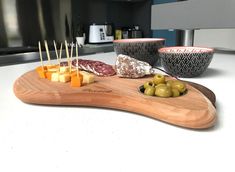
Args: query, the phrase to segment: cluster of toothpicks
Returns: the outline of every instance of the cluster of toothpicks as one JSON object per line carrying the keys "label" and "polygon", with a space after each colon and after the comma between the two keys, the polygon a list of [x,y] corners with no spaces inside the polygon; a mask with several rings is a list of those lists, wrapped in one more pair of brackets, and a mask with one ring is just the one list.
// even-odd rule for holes
{"label": "cluster of toothpicks", "polygon": [[[67,41],[65,39],[65,46],[67,61],[62,63],[61,59],[62,55],[62,49],[63,45],[61,42],[59,52],[58,54],[57,46],[55,41],[53,41],[57,62],[56,64],[52,64],[51,61],[49,50],[48,46],[47,41],[44,41],[47,57],[47,63],[45,66],[42,56],[41,42],[38,42],[39,54],[41,64],[40,66],[36,68],[39,78],[47,79],[51,81],[52,82],[58,82],[65,83],[70,82],[71,87],[80,87],[83,85],[89,84],[94,82],[94,75],[90,73],[84,71],[80,71],[77,66],[73,66],[72,64],[73,54],[73,49],[74,45],[73,43],[71,44],[70,55]],[[76,56],[74,60],[76,60],[76,64],[78,64],[78,44],[75,44],[76,50]]]}

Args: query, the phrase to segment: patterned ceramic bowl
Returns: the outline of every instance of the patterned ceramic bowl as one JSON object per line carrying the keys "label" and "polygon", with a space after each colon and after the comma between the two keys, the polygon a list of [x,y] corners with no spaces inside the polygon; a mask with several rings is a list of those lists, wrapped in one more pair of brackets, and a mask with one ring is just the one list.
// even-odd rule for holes
{"label": "patterned ceramic bowl", "polygon": [[150,64],[150,65],[154,65],[155,63],[159,63],[160,59],[158,53],[158,49],[164,47],[165,41],[165,39],[161,38],[136,38],[132,39],[127,39],[115,40],[113,41],[114,49],[117,55],[122,54],[127,55],[138,60],[144,61]]}
{"label": "patterned ceramic bowl", "polygon": [[215,51],[211,48],[197,47],[188,47],[181,46],[177,47],[168,47],[159,49],[159,54],[161,58],[162,62],[162,65],[165,70],[175,76],[188,78],[193,77],[199,76],[200,75],[206,70],[210,63],[212,59],[214,52]]}

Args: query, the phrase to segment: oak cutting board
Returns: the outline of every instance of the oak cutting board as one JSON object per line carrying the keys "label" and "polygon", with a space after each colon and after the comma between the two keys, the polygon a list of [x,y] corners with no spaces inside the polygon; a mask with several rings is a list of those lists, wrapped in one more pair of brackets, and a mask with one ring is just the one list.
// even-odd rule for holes
{"label": "oak cutting board", "polygon": [[14,86],[14,92],[17,97],[25,103],[47,105],[71,105],[86,106],[110,108],[123,110],[140,114],[156,119],[172,124],[188,128],[199,129],[208,128],[214,125],[216,120],[216,110],[213,104],[215,103],[215,97],[214,93],[205,87],[192,83],[188,83],[187,86],[188,91],[185,95],[175,98],[162,98],[143,95],[139,90],[139,87],[146,81],[150,81],[149,77],[138,79],[130,79],[120,78],[116,76],[108,77],[96,77],[95,82],[94,83],[77,88],[70,87],[70,83],[66,83],[52,82],[46,79],[40,79],[35,71],[29,71],[16,80]]}

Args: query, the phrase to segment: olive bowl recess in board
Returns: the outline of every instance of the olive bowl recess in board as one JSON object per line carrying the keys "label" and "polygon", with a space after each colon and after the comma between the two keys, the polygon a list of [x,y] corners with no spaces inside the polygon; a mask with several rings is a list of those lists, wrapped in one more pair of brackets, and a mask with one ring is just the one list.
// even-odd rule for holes
{"label": "olive bowl recess in board", "polygon": [[[138,91],[142,94],[146,96],[147,96],[149,95],[145,95],[144,93],[145,89],[144,90],[144,85],[141,85],[138,89]],[[186,95],[188,91],[188,89],[187,89],[182,93],[179,94],[181,95],[177,97],[180,97]],[[176,97],[162,97],[154,95],[155,96],[150,96],[151,97],[165,98],[178,98]]]}

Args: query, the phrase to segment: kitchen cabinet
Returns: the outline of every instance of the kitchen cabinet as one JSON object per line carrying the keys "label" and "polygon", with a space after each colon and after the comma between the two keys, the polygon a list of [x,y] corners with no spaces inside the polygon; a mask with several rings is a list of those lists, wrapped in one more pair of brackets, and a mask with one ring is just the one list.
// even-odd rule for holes
{"label": "kitchen cabinet", "polygon": [[212,1],[208,0],[201,0],[193,1],[188,1],[176,2],[174,3],[156,4],[152,6],[152,11],[151,28],[156,30],[173,29],[177,29],[182,31],[182,45],[193,45],[194,30],[203,29],[223,29],[234,28],[235,26],[234,20],[235,2],[234,0],[225,0],[227,1],[216,0]]}
{"label": "kitchen cabinet", "polygon": [[[178,44],[179,34],[179,32],[175,30],[161,29],[162,30],[158,29],[153,29],[152,36],[158,38],[165,38],[166,40],[166,41],[165,45],[168,46],[174,46]],[[160,4],[175,2],[177,2],[177,0],[153,0],[153,5]]]}

